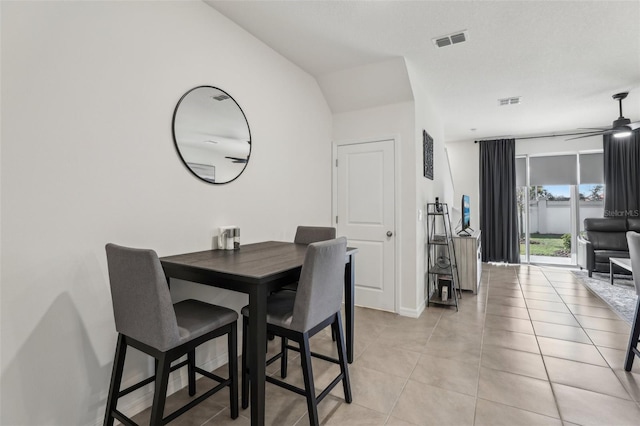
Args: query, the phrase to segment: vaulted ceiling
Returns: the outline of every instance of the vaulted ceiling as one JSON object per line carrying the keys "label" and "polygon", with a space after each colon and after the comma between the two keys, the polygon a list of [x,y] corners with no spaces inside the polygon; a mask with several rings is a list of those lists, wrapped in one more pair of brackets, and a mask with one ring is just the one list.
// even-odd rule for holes
{"label": "vaulted ceiling", "polygon": [[[396,64],[401,57],[417,77],[442,119],[446,140],[451,141],[503,136],[516,136],[573,131],[582,128],[609,126],[618,116],[618,105],[610,96],[623,90],[632,92],[623,103],[624,115],[633,121],[640,120],[640,1],[284,1],[204,1],[297,65],[317,78],[321,85],[336,75],[355,69],[376,70],[376,64]],[[401,82],[381,80],[379,102],[398,100],[405,90]],[[467,42],[436,48],[432,39],[466,30]],[[349,108],[348,93],[325,93],[333,109]],[[521,104],[499,107],[498,98],[521,97]]]}

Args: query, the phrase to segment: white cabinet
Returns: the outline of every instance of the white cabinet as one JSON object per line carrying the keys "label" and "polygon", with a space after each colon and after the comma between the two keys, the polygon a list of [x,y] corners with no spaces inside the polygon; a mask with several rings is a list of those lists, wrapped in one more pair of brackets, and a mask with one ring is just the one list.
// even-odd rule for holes
{"label": "white cabinet", "polygon": [[461,289],[464,290],[470,290],[476,293],[480,284],[482,268],[481,241],[481,231],[477,229],[470,237],[454,236],[453,238]]}

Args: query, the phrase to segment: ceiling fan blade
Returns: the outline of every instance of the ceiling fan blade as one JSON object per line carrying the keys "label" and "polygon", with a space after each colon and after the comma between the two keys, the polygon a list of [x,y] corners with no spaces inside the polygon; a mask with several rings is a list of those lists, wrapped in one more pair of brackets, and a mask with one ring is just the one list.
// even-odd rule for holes
{"label": "ceiling fan blade", "polygon": [[566,141],[584,138],[595,136],[603,135],[605,133],[601,132],[598,132],[594,133],[584,134],[582,135],[566,139],[564,140]]}
{"label": "ceiling fan blade", "polygon": [[608,130],[611,128],[609,127],[600,127],[596,128],[578,128],[578,130],[585,130],[602,131]]}
{"label": "ceiling fan blade", "polygon": [[235,157],[225,156],[225,158],[232,160],[233,163],[247,163],[248,159],[246,158],[241,158]]}

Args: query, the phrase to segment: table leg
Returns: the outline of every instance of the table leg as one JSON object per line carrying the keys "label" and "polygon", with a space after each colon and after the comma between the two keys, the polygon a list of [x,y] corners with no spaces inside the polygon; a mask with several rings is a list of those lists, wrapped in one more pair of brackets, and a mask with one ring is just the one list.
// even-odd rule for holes
{"label": "table leg", "polygon": [[613,263],[610,259],[610,285],[613,285],[614,277]]}
{"label": "table leg", "polygon": [[638,298],[636,309],[634,316],[634,320],[630,336],[627,353],[625,359],[625,371],[631,371],[633,365],[634,357],[638,352],[638,343],[640,336],[640,298]]}
{"label": "table leg", "polygon": [[257,286],[249,293],[249,332],[248,347],[250,378],[250,399],[251,421],[251,426],[263,426],[265,423],[265,386],[266,364],[266,346],[267,342],[266,323],[266,307],[267,293],[264,286]]}
{"label": "table leg", "polygon": [[354,254],[348,255],[348,261],[345,266],[345,312],[346,328],[345,332],[346,336],[347,356],[348,363],[352,363],[354,356],[354,297],[355,275],[355,258]]}

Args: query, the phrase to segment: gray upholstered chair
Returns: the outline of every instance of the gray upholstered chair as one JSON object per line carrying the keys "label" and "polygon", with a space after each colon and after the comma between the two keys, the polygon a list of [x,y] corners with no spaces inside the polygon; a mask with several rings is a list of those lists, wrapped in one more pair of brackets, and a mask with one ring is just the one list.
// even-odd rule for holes
{"label": "gray upholstered chair", "polygon": [[[269,297],[267,305],[267,331],[281,337],[298,343],[299,347],[288,346],[289,349],[300,351],[305,389],[298,388],[273,377],[266,377],[267,381],[307,397],[310,422],[313,426],[319,424],[317,404],[342,380],[345,399],[348,404],[352,401],[341,318],[340,312],[343,294],[346,250],[346,238],[341,238],[309,244],[301,272],[298,288],[296,292],[277,292]],[[340,365],[340,373],[325,390],[316,398],[311,361],[311,355]],[[330,325],[336,336],[338,359],[331,358],[323,355],[311,353],[308,339]],[[248,406],[249,380],[246,349],[248,336],[248,307],[244,307],[242,311],[243,319],[243,349],[242,358],[243,370],[242,405],[244,409]]]}
{"label": "gray upholstered chair", "polygon": [[[336,229],[333,227],[307,226],[298,226],[294,238],[294,243],[307,245],[312,243],[334,239],[336,238]],[[286,338],[282,338],[280,355],[282,359],[281,377],[285,379],[287,372],[286,368],[287,358],[287,342]],[[298,282],[294,282],[286,285],[277,291],[297,291]],[[269,333],[269,339],[273,340],[274,336]],[[332,331],[333,340],[335,341],[335,333]],[[272,362],[276,360],[272,358]]]}
{"label": "gray upholstered chair", "polygon": [[[294,243],[307,245],[316,242],[330,240],[336,238],[336,229],[332,227],[304,226],[297,226],[296,233],[294,239]],[[298,283],[297,282],[283,286],[282,290],[296,291]]]}
{"label": "gray upholstered chair", "polygon": [[298,226],[296,232],[294,239],[294,243],[301,244],[308,244],[321,241],[331,240],[336,238],[336,229],[333,227],[302,226]]}
{"label": "gray upholstered chair", "polygon": [[[230,309],[194,300],[187,300],[173,304],[166,279],[158,257],[153,250],[136,249],[107,244],[106,249],[115,323],[118,337],[104,421],[104,425],[113,425],[114,417],[126,424],[132,424],[131,420],[117,409],[117,399],[155,380],[155,389],[150,424],[157,425],[168,423],[219,390],[229,386],[231,415],[235,420],[238,416],[237,353],[237,313]],[[217,386],[167,416],[163,418],[168,380],[170,371],[188,365],[188,388],[190,397],[196,394],[195,372],[219,382]],[[204,342],[226,334],[228,338],[229,364],[229,378],[225,379],[195,366],[195,348]],[[155,358],[157,374],[124,390],[120,390],[126,351],[129,345]],[[185,355],[187,359],[172,367],[171,362]]]}
{"label": "gray upholstered chair", "polygon": [[634,319],[632,326],[625,363],[625,371],[631,371],[633,363],[634,356],[640,356],[640,352],[638,349],[638,345],[640,337],[640,233],[629,231],[627,234],[627,238],[635,288],[638,297]]}

